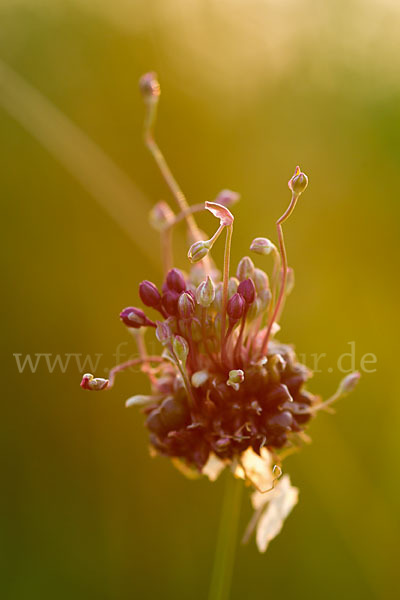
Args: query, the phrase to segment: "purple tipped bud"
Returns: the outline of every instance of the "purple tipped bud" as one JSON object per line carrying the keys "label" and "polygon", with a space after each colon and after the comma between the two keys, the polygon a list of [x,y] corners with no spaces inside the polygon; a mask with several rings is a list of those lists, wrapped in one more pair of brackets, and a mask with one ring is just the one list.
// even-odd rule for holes
{"label": "purple tipped bud", "polygon": [[166,345],[167,344],[171,341],[172,336],[172,332],[167,322],[163,322],[157,321],[156,328],[156,336],[159,341],[162,345]]}
{"label": "purple tipped bud", "polygon": [[209,275],[202,283],[201,282],[196,291],[196,299],[199,305],[205,308],[209,307],[215,299],[215,287],[213,282]]}
{"label": "purple tipped bud", "polygon": [[227,313],[230,320],[234,322],[240,320],[244,313],[245,309],[246,303],[243,297],[239,293],[235,293],[232,297],[228,302],[227,307]]}
{"label": "purple tipped bud", "polygon": [[92,374],[88,373],[84,374],[80,385],[82,389],[86,389],[92,391],[100,391],[107,388],[109,384],[109,380],[101,378],[95,378]]}
{"label": "purple tipped bud", "polygon": [[236,274],[239,281],[242,281],[248,278],[253,276],[255,267],[253,262],[249,257],[245,256],[240,261],[237,268],[237,272]]}
{"label": "purple tipped bud", "polygon": [[193,243],[189,249],[188,253],[188,257],[191,263],[196,263],[205,258],[209,252],[211,245],[209,241],[198,241]]}
{"label": "purple tipped bud", "polygon": [[293,415],[288,411],[284,411],[279,413],[276,413],[268,419],[267,423],[270,428],[277,430],[284,430],[289,431],[293,423]]}
{"label": "purple tipped bud", "polygon": [[169,271],[166,278],[166,284],[169,289],[178,293],[185,291],[186,287],[186,283],[184,278],[182,274],[178,269],[174,268]]}
{"label": "purple tipped bud", "polygon": [[187,292],[183,292],[180,296],[178,302],[178,313],[181,318],[185,320],[191,319],[195,311],[195,302],[191,293]]}
{"label": "purple tipped bud", "polygon": [[227,189],[223,189],[218,195],[215,200],[215,203],[221,204],[222,205],[228,207],[234,204],[240,200],[240,196],[241,195],[236,192]]}
{"label": "purple tipped bud", "polygon": [[276,252],[276,247],[269,239],[260,237],[259,238],[255,238],[252,242],[250,246],[250,250],[258,254],[265,255],[269,255],[274,249]]}
{"label": "purple tipped bud", "polygon": [[338,391],[341,396],[347,395],[349,393],[353,391],[358,383],[361,376],[359,372],[357,371],[346,376],[340,383]]}
{"label": "purple tipped bud", "polygon": [[160,87],[159,83],[157,79],[157,74],[154,72],[150,72],[145,74],[140,78],[139,83],[139,88],[141,93],[143,97],[146,101],[157,101],[160,94]]}
{"label": "purple tipped bud", "polygon": [[289,189],[297,196],[304,192],[308,185],[308,179],[307,175],[301,171],[299,166],[297,166],[294,174],[288,183]]}
{"label": "purple tipped bud", "polygon": [[139,295],[144,305],[155,308],[159,307],[161,302],[161,296],[155,284],[147,280],[145,280],[140,283],[139,288]]}
{"label": "purple tipped bud", "polygon": [[155,323],[148,318],[142,310],[134,307],[127,307],[120,313],[120,317],[124,324],[129,327],[137,329],[144,326],[149,326],[156,327]]}
{"label": "purple tipped bud", "polygon": [[254,284],[252,279],[248,278],[240,283],[237,289],[238,293],[242,295],[248,305],[252,304],[255,300],[256,292]]}

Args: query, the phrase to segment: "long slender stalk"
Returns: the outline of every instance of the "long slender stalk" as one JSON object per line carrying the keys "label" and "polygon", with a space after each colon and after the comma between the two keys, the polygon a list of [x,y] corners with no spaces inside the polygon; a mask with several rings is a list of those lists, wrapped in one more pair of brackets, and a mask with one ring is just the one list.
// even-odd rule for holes
{"label": "long slender stalk", "polygon": [[111,389],[113,387],[116,374],[131,367],[139,365],[147,365],[152,362],[156,362],[159,363],[163,361],[162,357],[158,356],[152,356],[146,355],[146,356],[130,360],[123,363],[112,368],[109,373],[108,378],[109,380],[108,389]]}
{"label": "long slender stalk", "polygon": [[[154,129],[157,113],[157,109],[158,101],[146,102],[146,111],[144,127],[144,141],[159,169],[177,204],[186,223],[189,234],[193,242],[200,241],[202,236],[192,213],[192,210],[183,192],[173,174],[163,154],[154,137]],[[212,272],[212,261],[207,255],[203,260],[204,269],[206,274]]]}
{"label": "long slender stalk", "polygon": [[226,320],[228,297],[229,267],[230,269],[230,258],[231,246],[233,230],[233,226],[231,225],[227,227],[224,257],[223,282],[222,304],[221,319],[221,358],[223,361],[224,350],[226,342],[225,336],[226,328]]}
{"label": "long slender stalk", "polygon": [[230,596],[230,591],[233,572],[235,552],[236,548],[238,524],[240,512],[243,482],[227,472],[226,477],[225,490],[214,562],[213,571],[208,600],[228,600]]}
{"label": "long slender stalk", "polygon": [[190,211],[190,208],[185,196],[169,167],[162,152],[154,138],[154,128],[157,112],[157,102],[146,102],[146,114],[144,128],[144,139],[147,147],[151,153],[162,175],[174,198],[178,206],[183,213],[190,233],[194,241],[200,240],[200,235],[197,225]]}
{"label": "long slender stalk", "polygon": [[291,215],[296,205],[299,195],[293,194],[289,206],[283,215],[278,220],[276,224],[279,242],[282,265],[281,285],[279,294],[272,316],[271,316],[261,349],[261,355],[266,352],[268,343],[272,328],[280,309],[285,291],[287,276],[287,258],[284,240],[282,225]]}

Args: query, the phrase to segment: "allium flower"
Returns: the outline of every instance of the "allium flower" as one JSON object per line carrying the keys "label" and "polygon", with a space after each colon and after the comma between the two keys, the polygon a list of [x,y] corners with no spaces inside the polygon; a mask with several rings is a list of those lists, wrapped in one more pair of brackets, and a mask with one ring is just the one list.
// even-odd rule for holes
{"label": "allium flower", "polygon": [[[230,468],[235,477],[243,479],[255,489],[251,500],[256,511],[245,537],[257,526],[256,540],[260,551],[265,551],[269,542],[280,530],[284,520],[297,502],[298,492],[291,484],[287,473],[282,478],[281,462],[287,453],[301,447],[307,425],[319,410],[353,389],[359,376],[356,372],[345,379],[334,396],[324,403],[306,387],[311,371],[298,361],[292,346],[276,340],[283,305],[292,285],[293,275],[288,267],[282,225],[291,214],[308,184],[308,177],[297,167],[289,183],[291,198],[288,208],[277,222],[278,248],[266,238],[256,237],[250,246],[261,262],[257,268],[248,256],[243,257],[235,269],[236,277],[232,277],[230,255],[234,217],[227,207],[239,198],[235,193],[225,190],[217,198],[218,202],[206,202],[204,206],[189,207],[153,138],[152,131],[160,89],[154,74],[146,74],[140,82],[147,108],[145,140],[178,204],[179,212],[175,215],[165,202],[152,211],[151,222],[161,233],[165,275],[160,285],[146,280],[138,284],[142,308],[128,307],[119,314],[122,321],[136,336],[140,358],[116,367],[111,371],[109,381],[95,378],[89,374],[84,375],[81,386],[89,390],[111,389],[116,372],[138,363],[148,376],[151,390],[148,395],[136,395],[127,400],[126,406],[142,406],[152,453],[170,457],[183,472],[202,474],[214,481],[224,468]],[[186,220],[190,242],[185,272],[172,267],[171,234],[174,224]],[[192,215],[202,209],[208,210],[220,221],[213,236],[205,240]],[[220,275],[211,258],[212,247],[224,233],[225,237],[224,263]],[[160,341],[160,354],[153,356],[147,354],[145,340],[146,331]],[[268,264],[270,253],[273,258],[271,278],[263,269],[263,261]]]}

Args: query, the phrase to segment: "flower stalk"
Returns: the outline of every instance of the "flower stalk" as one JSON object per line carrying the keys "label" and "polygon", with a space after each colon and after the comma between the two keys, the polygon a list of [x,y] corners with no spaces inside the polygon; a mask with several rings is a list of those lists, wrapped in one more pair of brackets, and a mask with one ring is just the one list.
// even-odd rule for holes
{"label": "flower stalk", "polygon": [[223,279],[222,300],[221,323],[221,360],[223,360],[226,350],[226,338],[225,334],[226,330],[227,306],[228,300],[228,286],[229,278],[230,258],[233,229],[233,225],[227,226],[224,258]]}
{"label": "flower stalk", "polygon": [[224,496],[217,541],[210,590],[208,600],[229,600],[237,542],[238,525],[240,513],[243,484],[240,480],[229,475],[226,479]]}
{"label": "flower stalk", "polygon": [[[167,163],[163,154],[154,137],[154,129],[156,121],[159,96],[160,96],[160,87],[155,73],[147,73],[142,79],[140,85],[145,102],[146,110],[144,124],[144,140],[147,147],[154,159],[180,210],[183,214],[190,234],[193,241],[200,240],[200,233],[185,196]],[[147,93],[147,88],[144,78],[153,79],[150,83],[154,91],[151,94]]]}

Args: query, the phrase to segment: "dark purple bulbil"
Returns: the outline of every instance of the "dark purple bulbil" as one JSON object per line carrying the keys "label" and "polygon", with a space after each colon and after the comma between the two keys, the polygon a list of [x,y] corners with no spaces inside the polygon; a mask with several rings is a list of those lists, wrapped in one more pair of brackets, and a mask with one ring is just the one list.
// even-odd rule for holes
{"label": "dark purple bulbil", "polygon": [[166,284],[169,290],[179,293],[185,291],[186,287],[186,283],[184,278],[182,274],[178,269],[174,268],[169,271],[166,278]]}
{"label": "dark purple bulbil", "polygon": [[144,305],[150,307],[155,308],[159,308],[161,301],[161,297],[160,293],[154,283],[147,280],[145,280],[140,283],[139,288],[139,294],[140,298]]}
{"label": "dark purple bulbil", "polygon": [[162,306],[166,312],[170,316],[177,316],[178,307],[179,293],[170,290],[163,294],[162,299]]}
{"label": "dark purple bulbil", "polygon": [[244,313],[245,309],[245,301],[242,295],[238,293],[235,293],[228,302],[227,307],[227,313],[231,321],[236,321],[240,320]]}
{"label": "dark purple bulbil", "polygon": [[155,323],[149,319],[141,309],[134,307],[127,307],[120,313],[120,317],[124,324],[129,327],[139,329],[137,328],[149,326],[155,327]]}
{"label": "dark purple bulbil", "polygon": [[254,284],[252,279],[248,278],[240,283],[238,287],[237,292],[243,297],[245,301],[248,305],[252,304],[255,300],[256,296],[256,292]]}
{"label": "dark purple bulbil", "polygon": [[[208,387],[194,390],[197,409],[190,411],[181,392],[177,392],[172,401],[170,396],[160,405],[148,411],[146,422],[151,434],[151,442],[160,453],[173,457],[179,457],[201,469],[207,460],[211,451],[221,458],[232,459],[250,447],[257,453],[265,446],[272,451],[284,447],[291,433],[299,432],[311,417],[310,405],[315,402],[316,397],[302,389],[310,374],[294,361],[293,353],[287,347],[288,353],[283,356],[287,363],[278,380],[271,381],[271,373],[263,366],[259,365],[247,370],[244,381],[237,392],[226,384],[224,377],[216,375]],[[294,388],[293,395],[289,390],[288,384],[295,375],[302,378],[301,386]],[[163,413],[165,403],[172,417],[169,421]],[[274,353],[268,355],[268,361],[273,362]]]}

